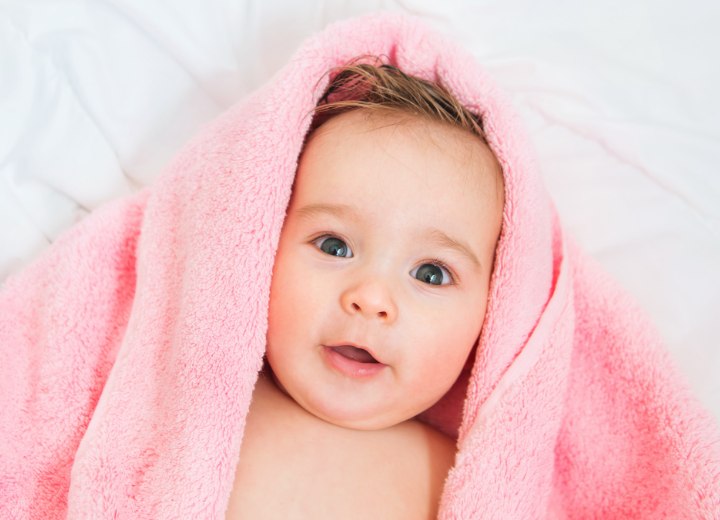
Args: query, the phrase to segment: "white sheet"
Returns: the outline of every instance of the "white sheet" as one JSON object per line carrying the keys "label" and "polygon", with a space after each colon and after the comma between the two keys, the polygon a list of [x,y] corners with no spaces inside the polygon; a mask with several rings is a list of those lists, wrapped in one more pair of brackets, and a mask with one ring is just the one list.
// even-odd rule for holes
{"label": "white sheet", "polygon": [[720,311],[720,117],[720,69],[718,65],[720,4],[698,0],[682,3],[642,0],[630,3],[613,0],[600,3],[525,0],[460,2],[382,1],[311,2],[162,1],[154,0],[73,1],[6,0],[0,4],[0,280],[25,265],[67,228],[100,204],[148,184],[197,128],[273,75],[305,37],[334,20],[381,8],[411,11],[466,44],[510,95],[533,136],[545,177],[567,227],[643,304],[657,324],[671,352],[702,401],[720,418],[720,345],[715,335]]}

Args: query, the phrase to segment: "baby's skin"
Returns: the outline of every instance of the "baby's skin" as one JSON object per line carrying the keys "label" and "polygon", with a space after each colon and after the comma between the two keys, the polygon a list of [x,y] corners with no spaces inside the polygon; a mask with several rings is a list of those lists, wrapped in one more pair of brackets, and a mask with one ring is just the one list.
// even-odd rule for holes
{"label": "baby's skin", "polygon": [[458,377],[481,331],[486,308],[495,249],[501,228],[503,197],[502,171],[490,149],[478,137],[450,125],[395,112],[358,109],[333,117],[311,135],[302,154],[275,261],[270,298],[265,368],[258,379],[247,421],[227,518],[435,518],[445,476],[454,462],[455,442],[414,418],[442,398]]}

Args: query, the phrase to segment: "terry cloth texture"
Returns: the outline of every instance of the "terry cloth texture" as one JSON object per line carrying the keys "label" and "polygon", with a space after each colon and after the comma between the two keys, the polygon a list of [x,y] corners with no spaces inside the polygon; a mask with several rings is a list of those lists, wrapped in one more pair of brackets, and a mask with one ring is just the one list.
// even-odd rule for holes
{"label": "terry cloth texture", "polygon": [[438,517],[445,519],[617,518],[720,518],[720,434],[712,417],[701,408],[671,362],[648,319],[629,296],[571,241],[541,181],[531,147],[507,100],[471,55],[407,15],[381,13],[336,23],[306,42],[274,79],[200,131],[150,187],[99,209],[68,231],[30,266],[8,279],[0,294],[0,514],[1,518],[222,518],[228,503],[253,388],[262,365],[273,261],[310,113],[327,85],[326,71],[363,54],[379,55],[409,74],[441,82],[483,120],[488,140],[505,173],[505,206],[484,329],[463,374],[451,391],[420,418],[457,439],[457,458],[445,484]]}

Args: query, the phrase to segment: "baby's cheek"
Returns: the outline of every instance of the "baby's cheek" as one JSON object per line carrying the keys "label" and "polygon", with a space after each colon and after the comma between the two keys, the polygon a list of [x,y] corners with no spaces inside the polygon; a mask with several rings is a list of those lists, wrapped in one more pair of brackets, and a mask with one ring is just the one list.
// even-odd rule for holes
{"label": "baby's cheek", "polygon": [[305,269],[290,264],[277,271],[271,296],[270,312],[272,313],[271,323],[274,327],[283,329],[283,336],[307,335],[309,330],[317,329],[320,309],[327,307],[326,301],[328,297],[323,289],[322,281],[315,278]]}
{"label": "baby's cheek", "polygon": [[454,381],[464,365],[468,355],[477,340],[481,324],[481,320],[471,316],[460,316],[456,315],[454,320],[448,320],[445,326],[436,329],[434,333],[426,336],[431,342],[428,346],[428,355],[425,360],[425,370],[431,372],[435,370],[437,377],[445,384]]}

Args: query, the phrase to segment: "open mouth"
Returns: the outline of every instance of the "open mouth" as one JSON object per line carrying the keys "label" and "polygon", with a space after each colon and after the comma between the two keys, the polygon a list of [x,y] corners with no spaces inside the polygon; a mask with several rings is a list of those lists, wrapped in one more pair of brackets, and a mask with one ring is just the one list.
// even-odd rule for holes
{"label": "open mouth", "polygon": [[369,352],[361,348],[345,345],[347,346],[341,346],[331,347],[331,349],[344,357],[360,363],[379,363]]}
{"label": "open mouth", "polygon": [[371,354],[369,350],[359,346],[338,344],[333,346],[327,345],[324,346],[324,360],[331,369],[357,381],[372,381],[379,377],[389,369],[389,366],[378,360]]}

